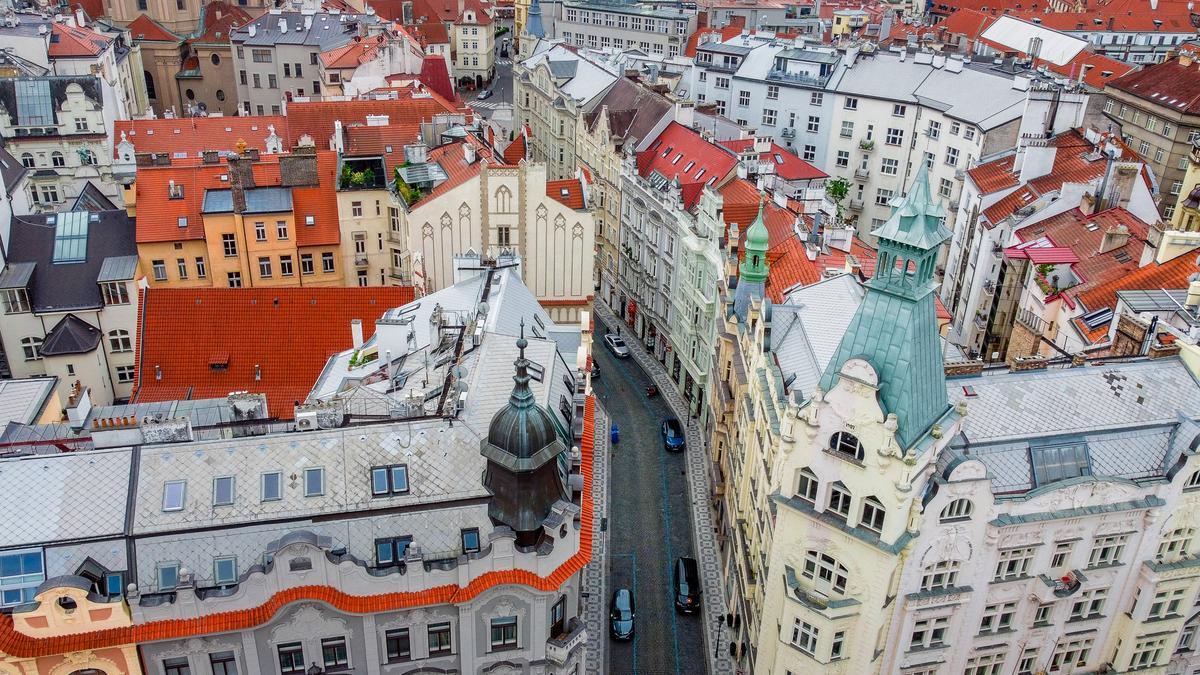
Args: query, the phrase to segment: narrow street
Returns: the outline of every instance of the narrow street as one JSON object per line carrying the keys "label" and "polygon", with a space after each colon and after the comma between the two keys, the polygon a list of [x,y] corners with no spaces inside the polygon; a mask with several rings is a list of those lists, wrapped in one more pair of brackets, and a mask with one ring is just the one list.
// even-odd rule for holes
{"label": "narrow street", "polygon": [[613,448],[610,464],[609,592],[622,587],[632,589],[635,598],[636,618],[635,640],[627,643],[609,642],[609,672],[651,675],[703,673],[706,668],[701,616],[678,614],[673,607],[672,566],[677,557],[695,557],[684,453],[666,453],[659,431],[662,420],[671,413],[661,397],[649,399],[644,392],[649,380],[634,359],[616,360],[598,338],[593,352],[602,376],[593,382],[594,389],[620,431],[620,441]]}

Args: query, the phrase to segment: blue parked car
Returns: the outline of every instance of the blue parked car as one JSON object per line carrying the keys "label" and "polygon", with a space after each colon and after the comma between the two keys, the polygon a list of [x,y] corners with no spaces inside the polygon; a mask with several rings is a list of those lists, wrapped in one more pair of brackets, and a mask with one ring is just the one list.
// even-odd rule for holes
{"label": "blue parked car", "polygon": [[685,440],[684,431],[678,419],[674,418],[668,418],[662,422],[661,431],[665,450],[677,452],[685,450]]}
{"label": "blue parked car", "polygon": [[631,591],[625,588],[620,588],[614,592],[610,607],[610,635],[614,640],[623,641],[632,639],[634,631],[634,600]]}

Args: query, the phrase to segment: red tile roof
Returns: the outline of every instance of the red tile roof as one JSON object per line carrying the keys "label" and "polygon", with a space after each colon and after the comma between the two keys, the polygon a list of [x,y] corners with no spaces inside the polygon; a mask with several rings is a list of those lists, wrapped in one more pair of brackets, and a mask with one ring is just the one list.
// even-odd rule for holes
{"label": "red tile roof", "polygon": [[1128,290],[1150,290],[1186,288],[1190,275],[1196,273],[1198,269],[1193,253],[1188,253],[1161,264],[1154,262],[1141,268],[1102,283],[1096,284],[1079,294],[1079,299],[1086,310],[1093,310],[1107,307],[1116,309],[1117,291]]}
{"label": "red tile roof", "polygon": [[397,92],[397,98],[392,100],[309,101],[305,102],[291,102],[287,104],[287,147],[293,147],[302,135],[308,134],[319,147],[326,147],[334,131],[334,122],[340,120],[345,127],[354,124],[366,124],[366,115],[388,115],[390,124],[417,124],[431,120],[437,114],[461,112],[460,108],[437,94],[414,96],[413,87],[399,87],[388,90]]}
{"label": "red tile roof", "polygon": [[404,25],[403,29],[411,35],[412,35],[424,46],[439,44],[450,44],[451,40],[449,35],[449,31],[443,23],[434,21],[418,24],[412,24]]}
{"label": "red tile roof", "polygon": [[[422,202],[431,197],[437,197],[466,182],[479,174],[481,167],[480,159],[488,159],[489,163],[495,161],[495,157],[487,146],[471,135],[462,139],[434,148],[428,152],[428,162],[439,164],[447,174],[447,180],[437,185]],[[469,144],[475,148],[476,160],[468,164],[465,157],[464,144]]]}
{"label": "red tile roof", "polygon": [[[114,125],[114,133],[118,143],[122,132],[126,133],[127,139],[132,142],[136,153],[184,153],[191,158],[199,157],[204,150],[212,150],[230,152],[234,151],[239,140],[244,140],[249,148],[263,149],[270,132],[268,127],[273,125],[280,139],[287,139],[287,118],[280,116],[231,116],[227,117],[195,117],[168,119],[136,120],[117,120]],[[115,142],[113,149],[115,158],[117,151]]]}
{"label": "red tile roof", "polygon": [[404,146],[415,142],[419,136],[420,126],[416,124],[390,124],[378,126],[351,126],[344,129],[345,141],[345,156],[350,157],[380,156],[384,158],[388,181],[390,180],[395,168],[405,162]]}
{"label": "red tile roof", "polygon": [[151,41],[180,42],[181,38],[163,27],[145,14],[141,14],[130,23],[127,27],[135,41]]}
{"label": "red tile roof", "polygon": [[320,59],[324,67],[335,69],[357,68],[361,64],[372,61],[387,41],[387,37],[381,33],[372,38],[365,39],[361,36],[355,36],[352,41],[342,46],[320,53]]}
{"label": "red tile roof", "polygon": [[457,95],[452,84],[445,57],[436,55],[427,55],[423,58],[421,71],[418,78],[423,84],[446,100],[457,102]]}
{"label": "red tile roof", "polygon": [[[245,390],[267,394],[270,415],[283,419],[292,419],[294,401],[304,401],[330,356],[352,347],[351,320],[362,319],[365,339],[374,333],[375,320],[387,310],[413,301],[412,287],[288,287],[284,288],[212,288],[190,289],[160,288],[142,289],[140,297],[136,402],[171,400],[182,386],[189,388],[189,399],[221,397],[233,391]],[[225,368],[213,369],[212,360],[226,360]],[[257,366],[261,379],[254,377]]]}
{"label": "red tile roof", "polygon": [[504,150],[502,154],[506,163],[512,165],[516,165],[522,160],[527,158],[527,141],[525,133],[519,133],[516,137]]}
{"label": "red tile roof", "polygon": [[107,48],[111,41],[109,37],[87,28],[72,26],[62,23],[53,23],[50,43],[48,49],[49,58],[94,57],[100,54]]}
{"label": "red tile roof", "polygon": [[445,585],[421,591],[397,592],[371,596],[352,596],[329,586],[311,585],[280,590],[257,608],[230,611],[189,619],[156,621],[123,628],[45,638],[34,638],[15,631],[11,614],[0,614],[0,652],[23,658],[58,655],[77,651],[243,630],[266,624],[285,607],[303,600],[323,602],[344,612],[358,614],[374,613],[441,604],[457,604],[472,600],[486,590],[505,585],[523,585],[543,591],[557,590],[591,561],[594,543],[595,519],[593,499],[595,418],[595,398],[589,395],[585,401],[583,433],[580,445],[583,488],[581,496],[580,539],[579,550],[548,575],[543,577],[524,570],[491,571],[478,576],[465,586]]}
{"label": "red tile roof", "polygon": [[654,171],[670,180],[679,179],[685,208],[689,210],[695,206],[705,185],[720,187],[733,172],[737,164],[737,158],[729,151],[702,138],[698,132],[672,121],[651,144],[648,148],[637,155],[638,174],[644,178]]}
{"label": "red tile roof", "polygon": [[546,195],[570,208],[578,210],[585,208],[583,187],[579,179],[558,180],[546,181]]}
{"label": "red tile roof", "polygon": [[238,6],[222,0],[216,0],[203,5],[203,25],[201,34],[188,40],[191,43],[218,44],[228,47],[230,34],[235,29],[251,22],[253,18],[246,10]]}
{"label": "red tile roof", "polygon": [[[137,243],[144,243],[204,239],[204,232],[201,210],[205,189],[229,189],[228,180],[221,180],[222,175],[228,176],[228,165],[223,161],[217,164],[202,164],[199,159],[173,160],[172,165],[139,167],[136,179]],[[302,247],[339,244],[340,236],[335,187],[336,153],[329,151],[317,151],[317,166],[320,185],[316,187],[298,187],[292,189],[293,208],[297,221],[297,244]],[[262,155],[261,160],[253,164],[254,183],[259,186],[278,186],[281,182],[277,155]],[[170,181],[183,188],[183,197],[179,199],[169,197]],[[314,225],[307,225],[303,222],[308,215],[314,216]],[[187,226],[179,227],[179,217],[187,217]]]}
{"label": "red tile roof", "polygon": [[1143,70],[1131,73],[1109,82],[1108,86],[1136,96],[1151,103],[1179,112],[1189,114],[1200,114],[1200,61],[1192,59],[1189,65],[1184,66],[1178,57],[1162,63],[1146,66]]}
{"label": "red tile roof", "polygon": [[[775,173],[784,180],[810,180],[828,178],[827,174],[806,161],[801,159],[792,152],[776,144],[772,143],[769,151],[759,153],[759,160],[763,162],[771,162],[775,167]],[[721,145],[731,150],[739,155],[753,148],[754,142],[753,138],[720,141]]]}
{"label": "red tile roof", "polygon": [[966,172],[981,194],[986,195],[1019,185],[1018,176],[1013,171],[1015,156],[1009,156],[986,163],[971,169]]}
{"label": "red tile roof", "polygon": [[[1022,242],[1032,242],[1043,238],[1052,246],[1070,248],[1079,260],[1071,265],[1071,270],[1078,283],[1063,291],[1069,304],[1073,304],[1076,297],[1090,289],[1127,276],[1138,270],[1148,232],[1148,226],[1123,208],[1115,208],[1089,215],[1076,208],[1016,231],[1015,236]],[[1131,235],[1126,244],[1105,253],[1098,253],[1106,232],[1123,224]]]}
{"label": "red tile roof", "polygon": [[694,32],[689,36],[684,55],[689,58],[695,58],[699,45],[711,43],[721,43],[732,39],[740,35],[744,30],[744,17],[731,15],[730,19],[741,19],[740,25],[731,24],[721,28],[703,27]]}

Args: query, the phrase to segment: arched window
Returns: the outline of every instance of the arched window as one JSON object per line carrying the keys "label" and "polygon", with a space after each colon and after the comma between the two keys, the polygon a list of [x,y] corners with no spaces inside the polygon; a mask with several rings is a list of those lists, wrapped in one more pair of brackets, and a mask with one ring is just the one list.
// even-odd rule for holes
{"label": "arched window", "polygon": [[144,75],[148,99],[157,99],[155,83],[152,74],[148,71],[144,71]]}
{"label": "arched window", "polygon": [[27,337],[20,340],[25,361],[32,361],[39,360],[42,358],[40,350],[44,339],[37,337]]}
{"label": "arched window", "polygon": [[794,496],[814,506],[816,501],[819,482],[814,473],[808,467],[800,470]]}
{"label": "arched window", "polygon": [[22,165],[27,168],[35,168],[35,161],[34,157],[31,153],[25,152],[27,153],[22,153],[21,158]]}
{"label": "arched window", "polygon": [[210,58],[211,62],[214,66],[219,66],[221,62],[220,56],[216,53],[213,53]]}
{"label": "arched window", "polygon": [[1163,537],[1157,552],[1157,563],[1164,563],[1174,562],[1190,557],[1195,532],[1194,528],[1177,528]]}
{"label": "arched window", "polygon": [[873,496],[869,496],[863,500],[862,511],[859,525],[864,528],[872,531],[877,534],[881,534],[886,514],[886,510],[880,501]]}
{"label": "arched window", "polygon": [[973,513],[973,504],[967,499],[963,498],[959,498],[948,504],[941,512],[939,518],[940,522],[945,522],[969,519]]}
{"label": "arched window", "polygon": [[830,438],[829,448],[834,454],[860,461],[863,459],[863,449],[860,441],[853,435],[847,432],[837,432]]}
{"label": "arched window", "polygon": [[921,590],[926,591],[948,588],[956,585],[958,572],[960,565],[959,561],[947,560],[928,565],[924,569],[921,584]]}
{"label": "arched window", "polygon": [[806,553],[802,575],[806,578],[812,580],[817,590],[824,592],[845,593],[848,574],[847,569],[830,556],[810,549]]}
{"label": "arched window", "polygon": [[506,213],[511,211],[512,194],[507,186],[502,186],[495,191],[495,210],[499,213]]}
{"label": "arched window", "polygon": [[108,333],[111,351],[115,353],[132,351],[131,340],[129,331],[122,329],[116,329]]}
{"label": "arched window", "polygon": [[65,158],[62,153],[58,151],[51,152],[52,165],[55,167],[65,167]]}

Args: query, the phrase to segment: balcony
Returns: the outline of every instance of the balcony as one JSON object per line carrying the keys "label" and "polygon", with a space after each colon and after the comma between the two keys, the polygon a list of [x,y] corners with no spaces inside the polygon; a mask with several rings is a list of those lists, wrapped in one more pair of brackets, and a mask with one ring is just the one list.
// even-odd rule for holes
{"label": "balcony", "polygon": [[985,295],[990,297],[995,295],[996,286],[994,281],[988,281],[983,285],[982,290]]}
{"label": "balcony", "polygon": [[585,643],[587,639],[587,633],[585,625],[577,618],[572,618],[568,624],[567,631],[548,640],[546,644],[546,658],[559,666],[565,665],[568,661],[571,654]]}
{"label": "balcony", "polygon": [[870,173],[869,168],[861,167],[855,170],[855,178],[860,180],[864,180],[868,178]]}
{"label": "balcony", "polygon": [[367,254],[358,253],[355,255],[354,262],[356,267],[366,267],[369,263]]}
{"label": "balcony", "polygon": [[860,212],[864,209],[864,204],[863,200],[859,199],[851,199],[849,203],[849,209],[852,211],[856,211]]}
{"label": "balcony", "polygon": [[767,78],[770,80],[779,80],[802,85],[820,88],[825,86],[829,78],[815,78],[805,75],[790,73],[783,70],[773,69],[768,74]]}
{"label": "balcony", "polygon": [[980,331],[986,331],[987,327],[987,321],[985,317],[980,314],[976,314],[973,322],[976,328]]}
{"label": "balcony", "polygon": [[397,281],[402,285],[412,285],[412,277],[410,273],[404,271],[400,268],[396,267],[389,268],[389,276],[392,280]]}
{"label": "balcony", "polygon": [[868,152],[872,152],[875,148],[875,144],[873,140],[867,140],[865,139],[859,142],[859,149]]}
{"label": "balcony", "polygon": [[794,138],[796,134],[795,128],[791,127],[787,127],[782,130],[782,137],[787,138]]}

